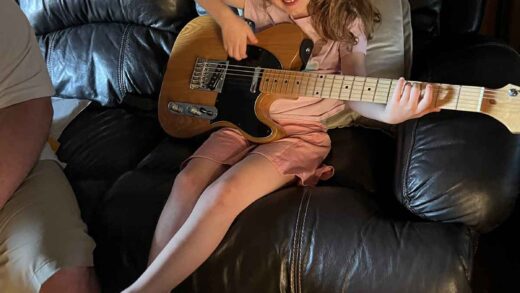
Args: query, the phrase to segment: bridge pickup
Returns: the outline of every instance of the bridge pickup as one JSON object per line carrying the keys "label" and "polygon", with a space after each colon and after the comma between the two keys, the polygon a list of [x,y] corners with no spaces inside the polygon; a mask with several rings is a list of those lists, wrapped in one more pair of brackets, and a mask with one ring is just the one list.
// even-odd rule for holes
{"label": "bridge pickup", "polygon": [[199,118],[201,119],[212,120],[217,117],[218,111],[216,107],[204,105],[192,104],[189,103],[171,102],[171,100],[168,104],[168,110],[175,114],[182,115]]}
{"label": "bridge pickup", "polygon": [[213,60],[202,58],[197,58],[194,67],[190,84],[190,89],[199,90],[210,91],[214,91],[221,94],[224,83],[229,65],[229,61],[225,61]]}

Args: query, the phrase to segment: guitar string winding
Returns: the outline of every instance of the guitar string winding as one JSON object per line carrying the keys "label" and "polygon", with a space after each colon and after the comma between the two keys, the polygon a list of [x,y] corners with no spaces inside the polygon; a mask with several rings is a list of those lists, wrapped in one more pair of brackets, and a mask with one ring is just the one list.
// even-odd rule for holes
{"label": "guitar string winding", "polygon": [[[307,96],[309,83],[313,81],[316,88],[319,72],[303,72],[265,68],[236,65],[228,65],[226,69],[226,75],[242,78],[246,81],[257,74],[259,78],[263,77],[265,71],[272,78],[282,77],[281,80],[285,80],[285,85],[289,81],[291,77],[300,77],[307,80],[298,84],[299,87],[305,84],[306,89],[301,93],[301,89],[298,89],[298,94]],[[465,95],[460,95],[461,86],[457,85],[431,83],[433,87],[433,93],[437,92],[436,104],[439,101],[438,97],[442,91],[446,91],[454,90],[453,87],[459,87],[459,94],[457,98],[455,108],[463,107],[478,108],[479,104],[478,101],[467,101],[464,96],[480,99],[499,100],[504,98],[487,95],[497,93],[507,95],[507,90],[497,90],[489,89],[484,87],[468,86],[464,90]],[[350,98],[353,93],[361,95],[360,100],[354,101],[368,101],[363,99],[363,93],[367,85],[371,87],[373,84],[376,88],[379,82],[384,81],[389,82],[389,91],[395,90],[394,84],[396,80],[383,78],[379,78],[374,81],[369,81],[369,77],[347,76],[353,79],[347,82],[351,82],[349,95],[349,100],[354,100]],[[211,69],[204,72],[208,73],[216,73],[219,65],[223,64],[216,62],[206,62],[211,65],[206,67]],[[339,90],[339,96],[335,99],[341,99],[343,88],[342,86],[338,87],[333,85],[330,90],[329,95],[335,90]],[[363,82],[363,88],[355,90],[354,82]],[[377,88],[372,98],[372,102],[375,102],[377,94]],[[228,69],[232,67],[244,68],[249,70],[232,69]],[[445,104],[445,107],[452,107],[447,105],[456,101],[451,101]],[[492,110],[495,111],[504,112],[497,107]],[[388,102],[390,95],[388,95],[385,102]],[[322,89],[325,84],[325,78],[322,84]],[[344,82],[344,75],[335,75],[342,77]],[[294,82],[291,92],[294,92]],[[270,85],[276,89],[277,85]],[[510,108],[518,108],[515,105]],[[510,96],[507,100],[513,99]],[[356,78],[362,79],[364,80],[356,80]],[[248,74],[240,74],[244,72]],[[335,78],[332,81],[334,84]],[[512,112],[505,110],[505,112]],[[304,75],[310,75],[307,77]]]}
{"label": "guitar string winding", "polygon": [[[235,65],[227,65],[226,75],[231,75],[239,77],[252,78],[254,75],[257,68],[259,73],[263,74],[263,71],[270,71],[266,73],[275,76],[273,77],[279,76],[283,77],[292,75],[294,76],[303,75],[311,75],[315,76],[321,74],[318,72],[303,72],[287,70],[266,68],[258,67]],[[492,93],[500,93],[507,94],[507,90],[502,89],[502,90],[491,89],[483,87],[471,86],[467,86],[466,92],[472,90],[480,95],[481,89],[484,89],[485,92]],[[412,83],[429,83],[438,89],[441,88],[442,90],[442,85],[450,87],[460,87],[459,85],[443,84],[439,83],[423,82],[416,82],[412,81]],[[223,64],[216,62],[208,62],[205,64],[215,65],[208,68],[215,69],[219,69],[218,66]],[[339,74],[336,76],[345,76],[352,77],[356,82],[355,78],[361,78],[366,80],[372,77],[340,75]],[[384,78],[373,78],[380,80],[386,80],[392,82],[396,81],[396,80]],[[248,69],[249,70],[232,69],[228,69],[231,67],[235,67]],[[208,73],[217,73],[217,70],[209,70]],[[500,99],[500,97],[493,98],[483,97],[489,99]],[[249,74],[244,74],[236,73],[234,72],[244,72]],[[309,78],[317,79],[317,77],[310,77]],[[435,86],[436,84],[441,86]]]}

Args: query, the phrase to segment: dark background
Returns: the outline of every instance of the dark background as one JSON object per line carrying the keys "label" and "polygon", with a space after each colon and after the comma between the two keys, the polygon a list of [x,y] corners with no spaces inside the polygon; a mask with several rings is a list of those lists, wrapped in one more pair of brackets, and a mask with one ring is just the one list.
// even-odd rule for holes
{"label": "dark background", "polygon": [[506,42],[520,52],[520,0],[487,0],[485,15],[481,29],[481,33],[490,36],[498,38]]}

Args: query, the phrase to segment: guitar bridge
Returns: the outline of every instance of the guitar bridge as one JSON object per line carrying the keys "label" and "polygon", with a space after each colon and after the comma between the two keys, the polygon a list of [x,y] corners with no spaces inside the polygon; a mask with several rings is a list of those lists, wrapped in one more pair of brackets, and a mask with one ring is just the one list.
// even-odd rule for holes
{"label": "guitar bridge", "polygon": [[199,90],[209,91],[213,91],[221,93],[228,68],[230,62],[226,61],[211,60],[203,58],[197,58],[192,75],[190,85],[190,89]]}
{"label": "guitar bridge", "polygon": [[204,105],[192,104],[189,103],[171,102],[171,100],[168,104],[168,110],[175,114],[182,115],[199,118],[201,119],[212,120],[217,117],[218,111],[216,107]]}

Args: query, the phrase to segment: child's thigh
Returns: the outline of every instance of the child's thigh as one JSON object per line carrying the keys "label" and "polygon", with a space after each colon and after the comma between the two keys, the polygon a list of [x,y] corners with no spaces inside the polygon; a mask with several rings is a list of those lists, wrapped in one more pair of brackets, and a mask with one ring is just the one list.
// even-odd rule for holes
{"label": "child's thigh", "polygon": [[208,187],[206,196],[215,196],[229,203],[233,203],[233,205],[241,210],[256,200],[294,181],[295,175],[285,175],[279,172],[275,165],[262,155],[256,154],[250,154],[226,171]]}
{"label": "child's thigh", "polygon": [[209,159],[196,157],[191,159],[182,170],[175,179],[174,190],[176,187],[181,188],[190,188],[199,190],[199,194],[210,184],[227,170],[229,168],[227,166]]}

